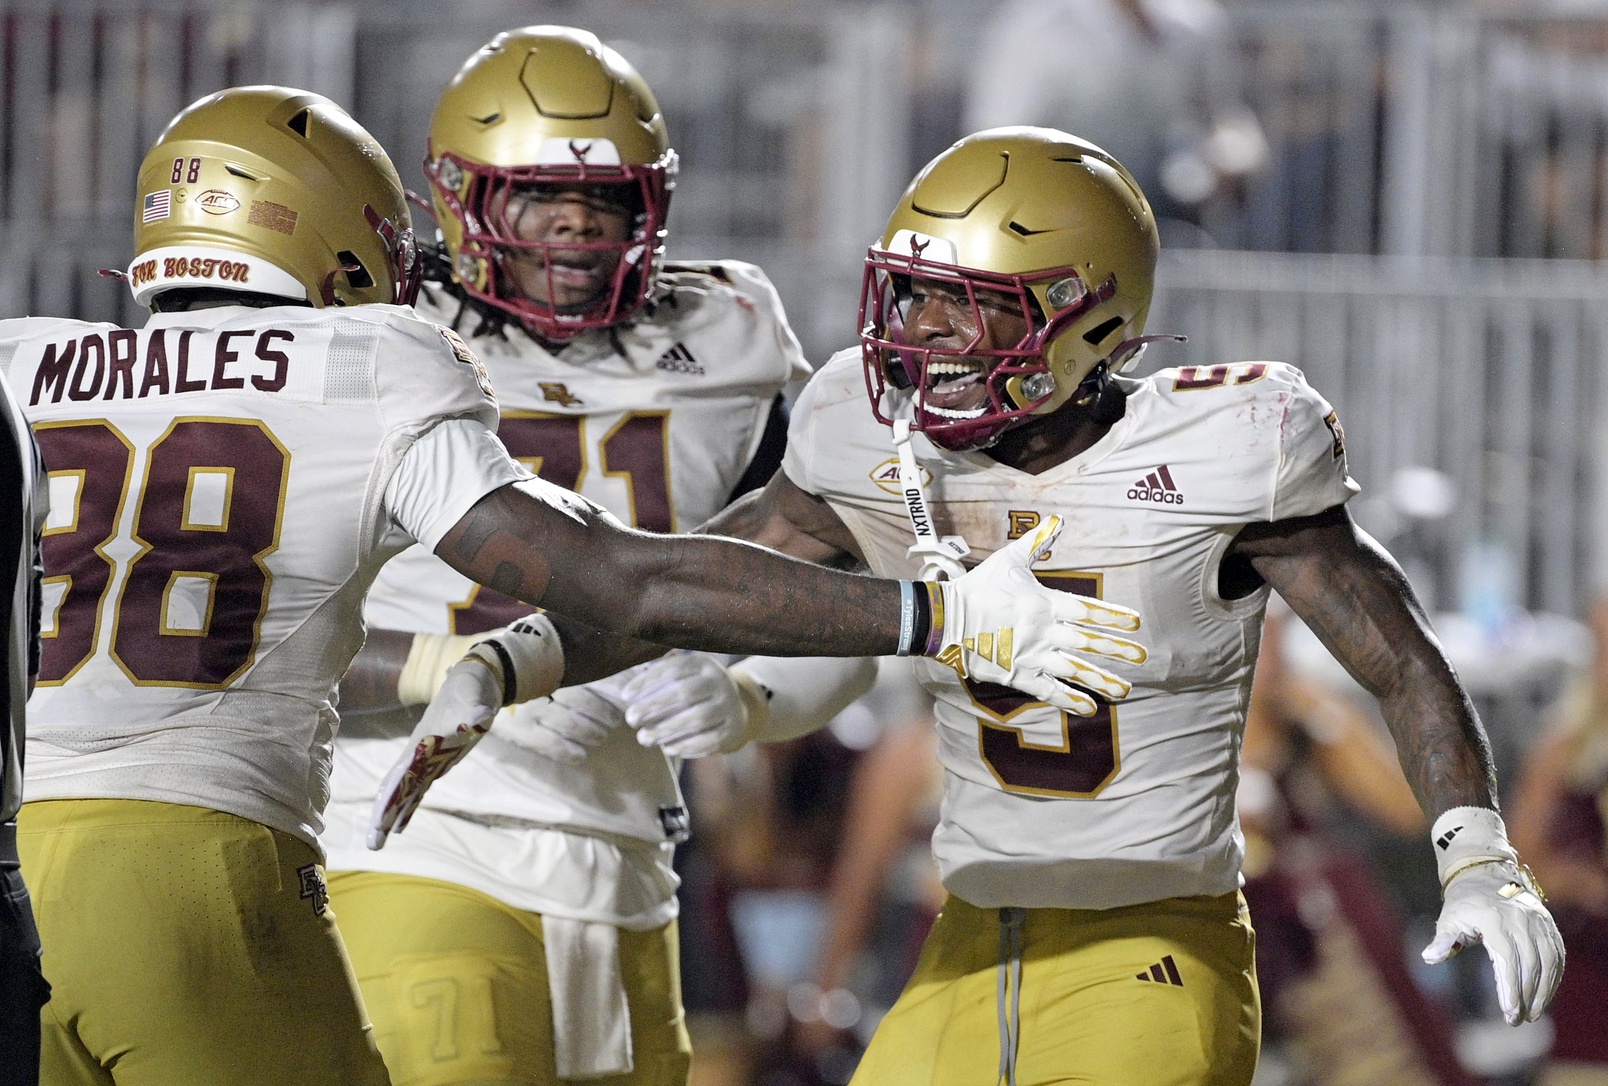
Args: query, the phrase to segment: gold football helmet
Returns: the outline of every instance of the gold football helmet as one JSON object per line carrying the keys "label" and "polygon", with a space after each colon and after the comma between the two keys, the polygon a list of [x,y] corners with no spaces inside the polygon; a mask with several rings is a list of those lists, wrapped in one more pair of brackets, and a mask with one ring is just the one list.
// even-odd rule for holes
{"label": "gold football helmet", "polygon": [[[624,58],[589,32],[561,26],[533,26],[501,33],[467,61],[441,96],[433,117],[425,169],[454,278],[469,296],[505,311],[545,339],[564,340],[585,329],[616,324],[642,305],[650,295],[663,255],[666,216],[679,160],[669,145],[662,114],[648,85]],[[631,216],[625,241],[566,240],[562,244],[520,239],[510,218],[513,194],[563,184],[604,192]],[[567,263],[613,269],[604,290],[584,303],[561,305],[529,297],[515,282],[508,261],[523,256],[535,258],[548,275],[548,298],[553,298],[553,268]]]}
{"label": "gold football helmet", "polygon": [[147,305],[164,290],[202,287],[273,296],[324,306],[370,303],[411,303],[418,287],[418,263],[404,190],[397,172],[379,144],[340,107],[320,95],[275,85],[231,88],[203,98],[177,115],[155,142],[139,169],[135,214],[135,256],[126,275],[138,304]]}
{"label": "gold football helmet", "polygon": [[[1151,298],[1159,242],[1151,207],[1131,175],[1103,149],[1052,128],[1011,127],[988,130],[963,138],[927,165],[904,193],[880,242],[869,249],[861,308],[862,346],[873,410],[887,424],[894,410],[884,399],[890,388],[914,390],[913,428],[924,430],[935,443],[955,449],[985,447],[1011,426],[1063,406],[1103,362],[1116,371],[1131,361],[1140,343]],[[920,347],[906,340],[903,321],[912,278],[945,284],[964,293],[981,328],[978,291],[1004,296],[1026,321],[1029,330],[1016,345],[1001,349]],[[929,388],[969,373],[987,385],[986,404],[961,412],[926,403]]]}

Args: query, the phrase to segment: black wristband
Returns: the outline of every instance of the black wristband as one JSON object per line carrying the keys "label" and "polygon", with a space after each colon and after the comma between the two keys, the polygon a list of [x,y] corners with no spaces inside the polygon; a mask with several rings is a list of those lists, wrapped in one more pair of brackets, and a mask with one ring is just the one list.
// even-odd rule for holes
{"label": "black wristband", "polygon": [[930,595],[925,582],[915,582],[913,596],[912,635],[908,644],[901,647],[902,655],[921,655],[931,633],[932,619]]}
{"label": "black wristband", "polygon": [[507,649],[494,638],[492,638],[480,643],[491,649],[496,655],[502,670],[502,706],[510,705],[517,687],[517,677],[514,663]]}

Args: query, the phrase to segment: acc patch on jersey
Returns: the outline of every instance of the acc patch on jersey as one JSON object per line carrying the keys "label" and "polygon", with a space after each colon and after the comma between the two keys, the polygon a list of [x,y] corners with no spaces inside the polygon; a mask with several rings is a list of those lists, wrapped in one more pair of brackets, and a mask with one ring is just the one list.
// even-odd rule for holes
{"label": "acc patch on jersey", "polygon": [[495,398],[489,374],[482,361],[456,332],[443,326],[437,325],[437,330],[457,358],[475,371],[477,381],[483,392],[490,397]]}

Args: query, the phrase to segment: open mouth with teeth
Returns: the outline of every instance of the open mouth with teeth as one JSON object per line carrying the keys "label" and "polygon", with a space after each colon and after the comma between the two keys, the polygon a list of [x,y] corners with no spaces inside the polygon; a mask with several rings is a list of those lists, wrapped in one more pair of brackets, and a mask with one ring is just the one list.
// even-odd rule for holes
{"label": "open mouth with teeth", "polygon": [[948,357],[933,357],[928,360],[924,371],[921,408],[927,414],[946,420],[967,420],[981,417],[989,408],[991,400],[985,379],[988,367],[983,361]]}

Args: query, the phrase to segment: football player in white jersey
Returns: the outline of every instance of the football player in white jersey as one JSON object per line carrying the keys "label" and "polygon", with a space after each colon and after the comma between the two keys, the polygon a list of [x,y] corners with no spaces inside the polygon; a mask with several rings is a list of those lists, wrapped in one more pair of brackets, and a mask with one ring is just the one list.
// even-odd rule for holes
{"label": "football player in white jersey", "polygon": [[[1243,846],[1234,807],[1241,739],[1267,595],[1276,590],[1379,701],[1408,777],[1428,815],[1445,903],[1426,961],[1484,942],[1508,1022],[1539,1017],[1562,975],[1563,946],[1533,880],[1505,838],[1485,733],[1397,565],[1351,521],[1344,438],[1336,414],[1291,365],[1264,361],[1164,370],[1136,380],[1119,375],[1142,345],[1158,245],[1150,208],[1130,175],[1101,149],[1056,130],[1007,127],[964,138],[917,175],[866,262],[862,348],[837,354],[814,377],[794,407],[783,472],[708,526],[822,562],[853,556],[884,576],[952,574],[1058,515],[1067,526],[1038,577],[1046,585],[1112,600],[1144,612],[1148,659],[1111,665],[1132,687],[1125,701],[1080,718],[937,659],[915,664],[936,702],[946,793],[933,847],[950,896],[907,989],[875,1033],[854,1080],[865,1084],[1062,1083],[1244,1086],[1256,1066],[1260,1020],[1250,923],[1238,890]],[[716,697],[707,675],[692,684],[696,705],[638,704],[632,722],[654,733],[769,736],[780,707],[829,692],[820,661],[801,680],[779,665],[760,678],[770,701],[739,698],[751,675]]]}
{"label": "football player in white jersey", "polygon": [[[157,311],[143,329],[37,317],[0,322],[0,363],[36,431],[53,498],[44,536],[44,649],[28,727],[27,796],[17,834],[55,992],[42,1017],[45,1083],[204,1086],[384,1083],[387,1077],[334,928],[317,841],[335,723],[333,688],[362,639],[361,600],[382,561],[416,541],[432,546],[461,572],[554,612],[490,646],[482,673],[500,701],[595,676],[592,627],[695,649],[810,652],[956,651],[1058,697],[1081,604],[1064,610],[1047,594],[1025,609],[1014,576],[1026,577],[1027,550],[954,593],[818,570],[746,544],[636,533],[586,499],[530,476],[495,439],[496,404],[479,361],[456,336],[406,307],[418,272],[402,185],[381,147],[331,101],[282,87],[251,87],[212,94],[178,115],[140,166],[134,258],[127,275],[137,301]],[[422,736],[395,766],[393,789],[403,801],[480,736],[475,727]],[[1004,662],[964,646],[1000,626],[1037,645]],[[521,661],[538,680],[514,685]]]}
{"label": "football player in white jersey", "polygon": [[[699,524],[778,468],[785,423],[777,407],[782,384],[809,374],[773,288],[758,267],[733,261],[693,265],[664,262],[665,221],[678,161],[651,90],[626,59],[585,30],[535,25],[500,34],[466,61],[435,107],[426,164],[452,279],[424,285],[420,313],[457,330],[485,363],[499,398],[501,441],[541,477],[578,491],[638,527],[663,533]],[[405,739],[341,735],[324,831],[331,895],[387,1064],[400,1080],[447,1084],[596,1079],[647,1084],[685,1082],[690,1050],[680,999],[673,850],[688,828],[674,760],[625,727],[616,684],[606,681],[560,701],[590,717],[585,731],[555,734],[571,718],[564,704],[528,702],[431,793],[405,833],[379,852],[365,848],[370,806]],[[417,633],[423,646],[498,629],[530,608],[469,581],[421,544],[387,563],[367,598],[370,627]],[[374,635],[357,667],[373,667],[388,648],[395,667],[416,639]],[[506,741],[517,725],[544,747]],[[431,992],[458,992],[451,1015]]]}

